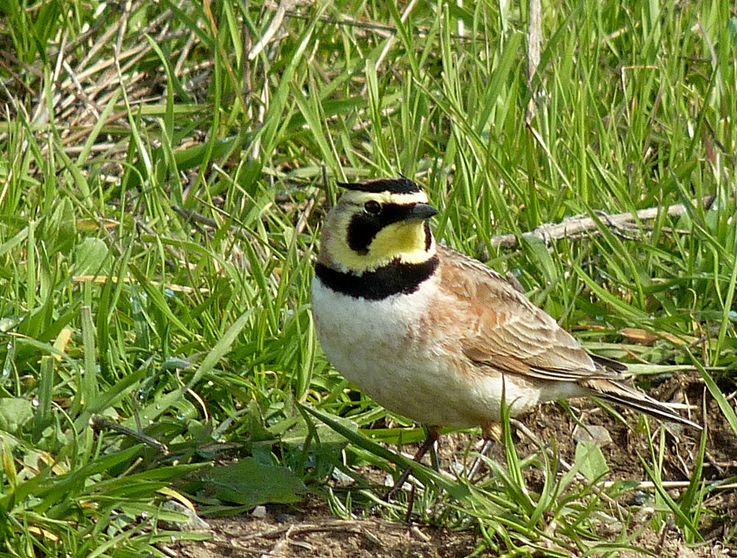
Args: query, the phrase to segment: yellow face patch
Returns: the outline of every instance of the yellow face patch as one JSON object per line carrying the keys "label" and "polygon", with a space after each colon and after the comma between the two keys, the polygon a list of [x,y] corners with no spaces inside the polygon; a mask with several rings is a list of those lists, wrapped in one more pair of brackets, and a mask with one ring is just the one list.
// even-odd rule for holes
{"label": "yellow face patch", "polygon": [[434,255],[435,251],[434,243],[432,241],[428,251],[426,247],[426,240],[425,221],[412,220],[395,223],[387,226],[378,233],[369,248],[369,255],[379,260],[390,260],[398,256],[404,263],[419,263],[425,261]]}

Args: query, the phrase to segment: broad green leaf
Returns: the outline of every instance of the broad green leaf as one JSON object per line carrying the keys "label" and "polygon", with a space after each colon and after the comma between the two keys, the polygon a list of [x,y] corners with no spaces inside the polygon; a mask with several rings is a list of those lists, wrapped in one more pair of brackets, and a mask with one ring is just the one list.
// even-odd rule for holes
{"label": "broad green leaf", "polygon": [[291,503],[300,501],[307,489],[301,480],[288,468],[281,466],[263,464],[252,458],[246,458],[236,463],[212,469],[206,476],[207,489],[213,491],[215,496],[222,501],[234,503],[246,507],[254,507],[261,504],[272,503]]}
{"label": "broad green leaf", "polygon": [[32,419],[34,412],[33,406],[30,400],[17,397],[0,398],[0,429],[11,434],[18,434],[28,422]]}
{"label": "broad green leaf", "polygon": [[587,441],[581,441],[576,445],[575,462],[578,469],[585,477],[588,481],[593,483],[609,472],[609,468],[601,449],[597,444]]}

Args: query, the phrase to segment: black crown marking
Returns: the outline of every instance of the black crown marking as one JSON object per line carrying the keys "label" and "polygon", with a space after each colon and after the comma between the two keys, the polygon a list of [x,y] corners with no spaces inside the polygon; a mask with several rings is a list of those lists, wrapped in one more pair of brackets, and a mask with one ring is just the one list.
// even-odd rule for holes
{"label": "black crown marking", "polygon": [[338,182],[337,185],[350,190],[374,193],[387,192],[401,194],[407,194],[416,193],[421,191],[420,187],[413,181],[403,176],[398,178],[385,178],[367,181],[360,183],[344,183]]}

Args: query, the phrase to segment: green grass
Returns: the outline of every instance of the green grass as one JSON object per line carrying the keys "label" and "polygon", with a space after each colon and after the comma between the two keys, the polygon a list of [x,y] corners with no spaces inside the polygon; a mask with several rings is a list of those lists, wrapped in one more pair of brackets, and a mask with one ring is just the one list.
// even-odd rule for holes
{"label": "green grass", "polygon": [[[50,0],[33,3],[11,0],[0,8],[0,273],[0,554],[10,556],[64,555],[107,556],[161,555],[157,543],[202,535],[168,529],[161,520],[184,520],[161,505],[176,495],[197,503],[202,513],[239,513],[259,503],[296,501],[308,490],[326,495],[337,514],[368,513],[382,493],[355,472],[358,464],[392,471],[405,461],[386,444],[418,440],[421,430],[379,429],[387,413],[353,392],[320,352],[308,306],[318,226],[339,180],[405,174],[424,184],[441,212],[433,225],[441,240],[471,255],[488,254],[491,267],[515,275],[534,300],[597,352],[639,363],[642,372],[696,368],[735,436],[737,419],[726,396],[734,391],[737,360],[737,244],[735,176],[737,101],[737,16],[731,3],[566,2],[543,6],[541,64],[530,88],[527,84],[527,3],[418,3],[403,17],[404,5],[344,1],[297,6],[285,15],[264,2],[134,2],[127,4]],[[631,489],[625,482],[604,490],[601,457],[583,451],[569,472],[561,470],[555,455],[518,456],[508,438],[506,463],[490,463],[494,477],[476,485],[417,468],[427,487],[415,505],[418,519],[453,528],[478,528],[480,548],[503,554],[527,553],[611,555],[636,543],[637,532],[675,522],[688,542],[700,541],[705,497],[717,486],[696,466],[689,491],[669,494],[659,482],[666,453],[656,437],[643,461],[659,488],[651,525],[636,525],[634,508],[612,508],[611,500]],[[626,212],[683,202],[689,210],[679,218],[659,217],[624,236],[600,223],[597,235],[498,251],[489,244],[496,234],[523,232],[576,215]],[[324,489],[333,466],[358,479],[353,491]],[[636,327],[661,337],[653,346],[634,344],[618,333]],[[405,501],[378,507],[388,517],[403,518]],[[527,486],[526,470],[543,474],[543,488]],[[250,486],[264,475],[281,480],[254,492]],[[603,525],[615,520],[622,528],[615,537],[604,534]],[[534,99],[535,116],[525,125],[529,99]],[[713,194],[711,209],[693,202]]]}

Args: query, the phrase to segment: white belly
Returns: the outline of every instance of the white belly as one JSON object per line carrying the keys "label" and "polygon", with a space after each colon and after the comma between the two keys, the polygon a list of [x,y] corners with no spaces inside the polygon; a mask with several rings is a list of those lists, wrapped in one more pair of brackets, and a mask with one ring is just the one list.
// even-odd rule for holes
{"label": "white belly", "polygon": [[[325,287],[316,277],[312,286],[312,308],[321,345],[330,362],[348,379],[385,408],[419,422],[432,425],[473,426],[499,421],[503,378],[498,373],[469,374],[454,367],[459,359],[453,359],[445,347],[459,348],[457,342],[445,343],[451,336],[428,335],[420,330],[423,315],[431,305],[431,294],[435,292],[432,278],[410,295],[396,295],[381,301],[358,299],[339,294]],[[504,388],[513,415],[526,411],[540,401],[540,389],[530,389],[526,382],[516,383],[514,378],[507,377]]]}

